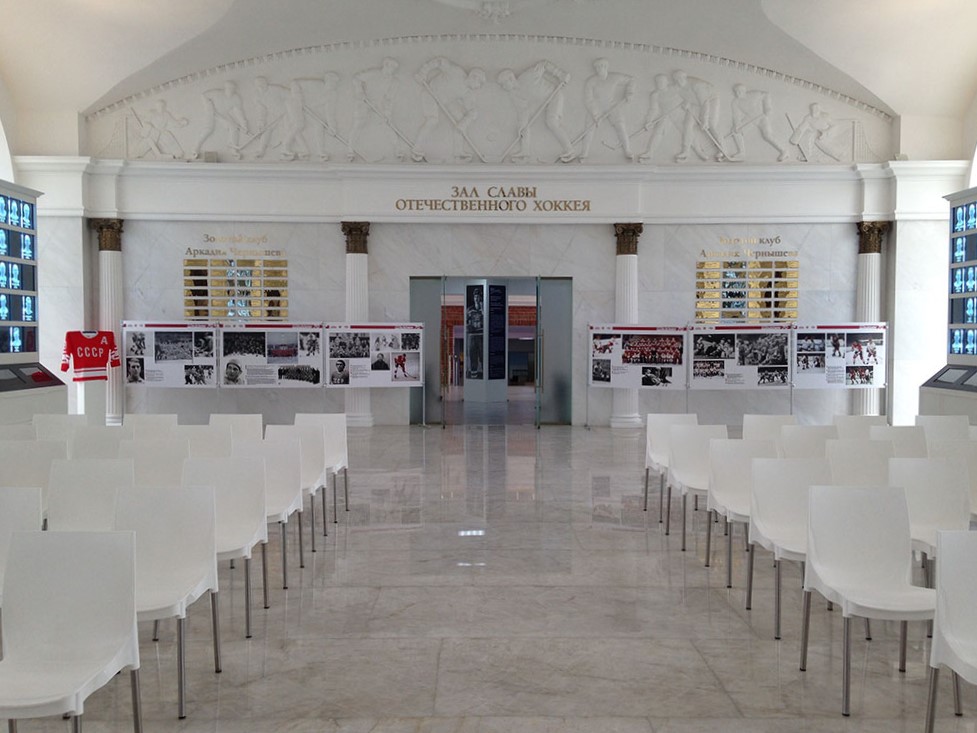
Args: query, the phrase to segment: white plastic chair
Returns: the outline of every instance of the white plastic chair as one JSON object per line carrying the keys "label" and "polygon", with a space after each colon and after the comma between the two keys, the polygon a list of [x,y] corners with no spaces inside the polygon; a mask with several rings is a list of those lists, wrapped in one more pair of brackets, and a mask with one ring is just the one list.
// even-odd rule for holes
{"label": "white plastic chair", "polygon": [[3,582],[11,536],[14,532],[25,531],[40,531],[42,526],[42,515],[41,492],[40,487],[0,487],[0,609],[3,603]]}
{"label": "white plastic chair", "polygon": [[926,458],[928,454],[926,438],[923,428],[918,426],[871,426],[869,437],[873,440],[886,440],[891,441],[893,448],[894,457],[919,458]]}
{"label": "white plastic chair", "polygon": [[[295,425],[320,425],[323,430],[325,471],[320,483],[325,486],[329,477],[333,479],[334,524],[337,520],[337,485],[338,473],[342,470],[344,477],[344,486],[345,508],[349,511],[348,458],[347,425],[345,413],[297,413],[293,421]],[[323,527],[325,536],[326,512],[326,496],[323,492]]]}
{"label": "white plastic chair", "polygon": [[[905,458],[895,457],[890,459],[889,484],[906,490],[913,550],[924,553],[924,560],[936,555],[937,533],[942,530],[965,530],[969,528],[971,508],[970,501],[969,474],[965,461],[960,458]],[[930,577],[927,566],[927,582]]]}
{"label": "white plastic chair", "polygon": [[40,487],[42,494],[42,511],[46,512],[51,465],[54,460],[67,458],[67,445],[65,441],[47,440],[33,440],[29,441],[0,441],[0,486],[24,487]]}
{"label": "white plastic chair", "polygon": [[670,426],[675,425],[695,425],[698,421],[697,414],[677,413],[648,413],[646,420],[646,444],[645,467],[644,500],[644,510],[647,511],[649,490],[649,474],[652,469],[659,473],[660,479],[659,506],[659,523],[663,523],[665,484],[669,461],[670,441]]}
{"label": "white plastic chair", "polygon": [[114,529],[117,502],[120,491],[129,490],[135,485],[133,459],[87,458],[89,459],[56,460],[52,462],[47,517],[49,530],[62,531],[110,531]]}
{"label": "white plastic chair", "polygon": [[177,414],[161,413],[135,413],[125,415],[123,421],[123,429],[128,433],[127,438],[138,440],[167,438],[172,429],[176,428],[178,424],[178,418]]}
{"label": "white plastic chair", "polygon": [[915,420],[915,425],[922,427],[925,432],[927,442],[943,440],[969,439],[970,433],[969,417],[965,415],[916,415]]}
{"label": "white plastic chair", "polygon": [[73,717],[73,730],[80,732],[85,700],[124,669],[130,671],[135,732],[142,731],[138,669],[140,664],[135,605],[135,539],[131,532],[20,532],[13,534],[4,584],[3,631],[4,656],[0,663],[0,718],[8,718],[8,729],[16,731],[15,720],[67,714]]}
{"label": "white plastic chair", "polygon": [[782,561],[805,562],[807,551],[807,529],[808,491],[810,486],[829,484],[831,479],[830,467],[826,458],[782,458],[778,459],[756,458],[753,462],[749,539],[751,546],[747,579],[746,609],[751,610],[756,544],[773,553],[775,566],[774,611],[774,638],[779,640],[781,635]]}
{"label": "white plastic chair", "polygon": [[252,588],[250,566],[254,546],[261,544],[262,550],[262,567],[264,607],[269,608],[268,581],[266,549],[268,538],[265,508],[265,470],[264,459],[258,455],[215,458],[189,458],[184,463],[184,486],[214,486],[216,510],[216,552],[218,561],[244,559],[245,587],[245,637],[251,638]]}
{"label": "white plastic chair", "polygon": [[14,424],[6,424],[0,425],[0,440],[33,440],[37,438],[32,423],[16,423]]}
{"label": "white plastic chair", "polygon": [[126,435],[121,428],[117,427],[86,425],[74,427],[68,441],[68,458],[117,458],[119,443]]}
{"label": "white plastic chair", "polygon": [[959,680],[960,676],[971,684],[977,684],[977,625],[973,611],[977,606],[977,532],[965,531],[940,531],[937,542],[937,558],[936,605],[929,664],[929,690],[925,729],[926,733],[932,733],[934,728],[940,666],[947,666],[952,671],[955,714],[961,715]]}
{"label": "white plastic chair", "polygon": [[32,419],[35,435],[38,440],[68,441],[72,432],[75,427],[88,425],[88,419],[86,415],[51,414],[34,414]]}
{"label": "white plastic chair", "polygon": [[893,454],[893,447],[891,441],[866,439],[847,439],[830,440],[826,442],[826,456],[831,466],[832,474],[832,483],[839,485],[868,486],[882,486],[888,484],[888,463]]}
{"label": "white plastic chair", "polygon": [[933,618],[935,607],[935,591],[911,584],[912,558],[908,507],[904,489],[883,486],[812,486],[809,493],[808,541],[804,585],[800,670],[806,669],[810,614],[811,592],[816,590],[828,600],[840,606],[843,618],[843,672],[842,715],[850,715],[851,639],[851,617],[855,616],[901,621],[899,670],[905,671],[907,627],[909,621],[927,621]]}
{"label": "white plastic chair", "polygon": [[300,469],[301,449],[298,438],[271,440],[241,440],[234,443],[235,455],[263,457],[265,464],[265,514],[267,522],[279,522],[281,530],[281,545],[283,580],[283,589],[288,589],[287,538],[287,525],[292,514],[297,514],[300,567],[304,567],[304,554],[301,527],[303,504],[303,494]]}
{"label": "white plastic chair", "polygon": [[212,413],[209,417],[209,426],[230,428],[232,434],[232,440],[262,440],[264,431],[263,422],[263,414]]}
{"label": "white plastic chair", "polygon": [[781,429],[780,443],[781,453],[784,458],[826,458],[826,441],[838,438],[838,432],[836,426],[810,425],[784,425]]}
{"label": "white plastic chair", "polygon": [[183,473],[183,461],[190,456],[189,442],[184,438],[171,437],[155,440],[121,440],[119,448],[119,457],[133,459],[136,485],[180,485]]}
{"label": "white plastic chair", "polygon": [[185,440],[189,443],[190,457],[225,457],[233,455],[233,441],[231,429],[227,426],[195,425],[179,425],[171,430],[170,437]]}
{"label": "white plastic chair", "polygon": [[[666,512],[666,535],[669,531],[672,488],[677,486],[682,496],[682,534],[681,547],[683,552],[686,548],[686,531],[687,500],[689,492],[697,496],[705,496],[708,490],[709,474],[708,453],[709,441],[713,439],[724,439],[728,437],[726,425],[674,425],[669,428],[670,436],[668,494]],[[709,559],[707,554],[706,560],[707,564]]]}
{"label": "white plastic chair", "polygon": [[969,485],[970,489],[971,519],[977,521],[977,440],[941,440],[930,442],[928,446],[930,457],[959,458],[965,461],[968,468]]}
{"label": "white plastic chair", "polygon": [[781,435],[781,428],[786,425],[796,425],[796,416],[789,414],[744,414],[743,421],[742,438],[750,440],[766,440],[779,442]]}
{"label": "white plastic chair", "polygon": [[710,564],[712,516],[716,515],[724,517],[726,523],[727,555],[727,588],[732,588],[732,555],[733,523],[743,523],[748,528],[751,506],[752,478],[752,462],[754,458],[778,458],[778,449],[776,441],[744,438],[739,440],[721,439],[710,439],[707,457],[709,472],[707,494],[707,507],[709,514],[706,529],[706,567]]}
{"label": "white plastic chair", "polygon": [[835,415],[832,419],[840,440],[868,439],[871,425],[888,425],[888,420],[886,416],[878,415]]}
{"label": "white plastic chair", "polygon": [[135,595],[138,621],[155,621],[176,617],[177,625],[178,711],[180,719],[186,718],[185,628],[188,606],[209,590],[211,601],[215,672],[221,672],[218,600],[218,582],[215,537],[215,504],[213,488],[208,486],[141,486],[120,493],[116,517],[117,529],[134,531],[136,540],[136,576]]}
{"label": "white plastic chair", "polygon": [[[265,429],[265,438],[273,440],[282,439],[299,439],[301,454],[301,463],[300,478],[303,490],[310,498],[310,545],[312,553],[316,551],[315,540],[315,496],[322,486],[320,482],[325,468],[324,462],[322,429],[318,426],[306,425],[268,425]],[[324,514],[323,523],[325,528],[327,518]]]}

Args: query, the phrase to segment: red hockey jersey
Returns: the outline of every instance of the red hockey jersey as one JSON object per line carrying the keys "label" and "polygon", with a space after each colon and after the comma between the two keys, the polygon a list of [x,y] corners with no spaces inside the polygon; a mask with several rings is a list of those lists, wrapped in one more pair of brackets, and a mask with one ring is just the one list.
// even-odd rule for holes
{"label": "red hockey jersey", "polygon": [[61,362],[61,371],[68,371],[69,363],[73,362],[74,382],[103,380],[107,380],[107,367],[119,367],[121,363],[113,332],[109,331],[67,331]]}

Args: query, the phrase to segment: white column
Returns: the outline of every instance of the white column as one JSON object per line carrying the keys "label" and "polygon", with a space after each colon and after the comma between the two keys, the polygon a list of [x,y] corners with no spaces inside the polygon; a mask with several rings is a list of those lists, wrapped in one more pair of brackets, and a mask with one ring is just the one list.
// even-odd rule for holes
{"label": "white column", "polygon": [[[881,286],[882,282],[881,247],[882,239],[889,228],[888,222],[863,222],[858,224],[859,240],[859,252],[857,263],[855,309],[855,317],[857,321],[873,322],[882,321],[882,299]],[[881,389],[853,390],[851,399],[852,415],[880,415]]]}
{"label": "white column", "polygon": [[[97,219],[92,221],[92,227],[98,232],[99,253],[98,257],[99,277],[99,302],[97,319],[98,329],[114,333],[116,343],[121,355],[122,349],[121,322],[123,317],[124,307],[123,261],[121,248],[122,220],[114,219]],[[109,369],[108,381],[105,387],[105,425],[122,425],[124,409],[124,385],[122,369]]]}
{"label": "white column", "polygon": [[[614,224],[617,241],[615,307],[615,323],[634,325],[638,324],[638,269],[637,242],[643,228],[642,224]],[[638,413],[638,390],[617,388],[613,390],[612,413],[610,423],[612,428],[629,428],[642,426],[642,421]]]}
{"label": "white column", "polygon": [[[342,222],[343,231],[347,238],[346,271],[346,322],[367,322],[369,318],[369,282],[367,244],[369,229],[369,222]],[[354,388],[345,390],[347,423],[351,426],[372,426],[374,421],[371,406],[371,397],[369,388]]]}

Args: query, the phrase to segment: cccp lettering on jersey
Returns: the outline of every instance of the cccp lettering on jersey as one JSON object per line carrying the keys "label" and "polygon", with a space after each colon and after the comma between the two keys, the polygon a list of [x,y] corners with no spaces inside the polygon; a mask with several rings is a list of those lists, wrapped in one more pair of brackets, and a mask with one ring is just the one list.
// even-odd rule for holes
{"label": "cccp lettering on jersey", "polygon": [[106,355],[106,349],[99,347],[78,347],[77,353],[81,356],[85,357],[94,358],[96,357],[101,358]]}

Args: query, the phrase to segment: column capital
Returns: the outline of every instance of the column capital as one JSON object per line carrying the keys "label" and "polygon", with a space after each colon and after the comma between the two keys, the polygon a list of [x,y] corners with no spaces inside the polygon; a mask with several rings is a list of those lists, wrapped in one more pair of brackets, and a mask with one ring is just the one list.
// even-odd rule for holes
{"label": "column capital", "polygon": [[122,246],[122,240],[121,235],[123,231],[124,220],[120,219],[89,219],[89,226],[98,233],[98,239],[99,251],[117,251],[121,252]]}
{"label": "column capital", "polygon": [[873,221],[869,222],[860,222],[856,224],[857,229],[859,236],[859,254],[881,254],[882,251],[883,239],[890,229],[892,223],[885,221]]}
{"label": "column capital", "polygon": [[616,255],[637,255],[638,240],[643,230],[643,223],[616,223],[613,225],[616,238],[617,249]]}
{"label": "column capital", "polygon": [[341,224],[342,230],[346,238],[346,254],[368,254],[367,242],[369,234],[370,222],[353,222],[343,221]]}

